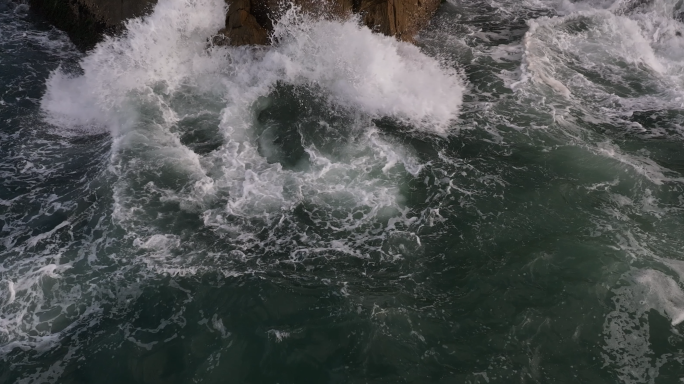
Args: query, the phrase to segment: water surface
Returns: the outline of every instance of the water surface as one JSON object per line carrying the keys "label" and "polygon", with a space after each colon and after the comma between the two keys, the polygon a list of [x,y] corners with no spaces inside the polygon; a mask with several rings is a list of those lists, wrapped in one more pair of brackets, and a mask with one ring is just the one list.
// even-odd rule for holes
{"label": "water surface", "polygon": [[680,383],[684,375],[684,127],[684,10],[678,1],[447,0],[414,46],[372,33],[355,22],[314,21],[291,9],[277,26],[273,48],[208,48],[207,41],[223,24],[224,0],[162,0],[147,18],[129,22],[127,35],[107,38],[90,52],[80,53],[64,35],[29,13],[28,8],[0,1],[0,383]]}

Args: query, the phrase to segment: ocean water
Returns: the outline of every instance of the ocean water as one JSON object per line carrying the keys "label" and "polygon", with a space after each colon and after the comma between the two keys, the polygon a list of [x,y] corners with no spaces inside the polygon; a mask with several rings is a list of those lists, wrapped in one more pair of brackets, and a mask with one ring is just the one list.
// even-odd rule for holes
{"label": "ocean water", "polygon": [[354,21],[314,21],[292,7],[278,23],[271,48],[215,47],[207,43],[223,23],[224,0],[161,0],[148,17],[129,21],[125,35],[109,37],[87,53],[79,52],[65,35],[30,13],[28,6],[0,1],[0,383],[683,383],[684,373],[684,5],[678,0],[447,0],[413,46],[371,32]]}

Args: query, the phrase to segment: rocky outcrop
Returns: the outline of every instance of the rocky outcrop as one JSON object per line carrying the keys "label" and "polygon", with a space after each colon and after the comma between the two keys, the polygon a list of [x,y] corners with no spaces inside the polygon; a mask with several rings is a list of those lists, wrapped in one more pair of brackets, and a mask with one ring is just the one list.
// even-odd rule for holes
{"label": "rocky outcrop", "polygon": [[142,15],[152,7],[156,0],[28,0],[31,11],[42,16],[58,28],[64,30],[79,47],[86,48],[94,46],[105,33],[114,33],[120,30],[124,20]]}
{"label": "rocky outcrop", "polygon": [[[124,20],[142,15],[152,7],[156,0],[28,0],[32,11],[43,16],[57,27],[67,32],[75,43],[83,48],[89,48],[99,41],[104,33],[114,33],[120,30]],[[375,31],[407,41],[411,41],[413,37],[427,22],[439,5],[441,0],[292,0],[302,11],[319,17],[332,18],[345,18],[353,13],[359,15],[363,23]],[[256,44],[261,45],[269,43],[269,34],[273,27],[273,20],[277,20],[287,0],[226,0],[230,3],[226,21],[226,28],[222,29],[214,40],[217,44],[246,45]]]}
{"label": "rocky outcrop", "polygon": [[[417,32],[426,25],[432,15],[439,6],[441,0],[292,0],[304,12],[327,18],[344,18],[349,16],[353,13],[360,15],[362,22],[373,30],[406,41],[411,41]],[[226,28],[221,30],[219,35],[215,42],[219,44],[243,45],[268,43],[268,34],[273,28],[273,20],[277,20],[282,9],[283,2],[279,0],[235,0],[230,4],[226,20]]]}
{"label": "rocky outcrop", "polygon": [[[214,42],[220,45],[227,44],[239,46],[242,45],[264,45],[269,42],[267,26],[271,24],[267,16],[268,11],[263,9],[259,9],[260,4],[253,5],[251,0],[233,0],[230,4],[226,19],[226,28],[219,31],[219,35],[214,38]],[[257,15],[261,17],[257,21]]]}

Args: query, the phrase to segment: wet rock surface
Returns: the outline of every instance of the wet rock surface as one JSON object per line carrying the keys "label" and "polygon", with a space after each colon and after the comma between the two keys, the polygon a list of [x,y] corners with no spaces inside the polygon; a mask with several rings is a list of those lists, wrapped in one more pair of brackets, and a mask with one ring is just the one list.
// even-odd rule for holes
{"label": "wet rock surface", "polygon": [[[107,33],[116,33],[122,30],[123,21],[130,18],[142,16],[152,8],[156,0],[29,0],[31,11],[43,17],[60,29],[66,31],[75,43],[83,49],[91,48]],[[359,15],[362,23],[375,31],[406,41],[411,41],[413,37],[428,21],[440,4],[440,0],[295,0],[291,2],[306,13],[321,17],[333,19],[343,19],[355,14]],[[264,45],[270,43],[269,34],[273,27],[273,20],[277,20],[290,3],[279,0],[234,0],[229,2],[225,28],[220,30],[213,42],[220,45]]]}
{"label": "wet rock surface", "polygon": [[[406,41],[411,41],[413,37],[421,28],[425,26],[440,4],[440,0],[327,0],[322,1],[302,0],[294,0],[293,3],[306,13],[325,18],[345,18],[355,14],[359,15],[363,24],[375,31]],[[285,8],[283,2],[278,0],[236,0],[230,4],[226,21],[226,28],[221,30],[215,43],[233,45],[268,44],[268,32],[273,29],[273,20],[277,20]]]}
{"label": "wet rock surface", "polygon": [[60,29],[65,31],[76,44],[83,49],[91,48],[100,40],[105,33],[116,33],[121,30],[123,21],[130,18],[141,16],[150,11],[156,0],[28,0],[32,12],[43,17]]}

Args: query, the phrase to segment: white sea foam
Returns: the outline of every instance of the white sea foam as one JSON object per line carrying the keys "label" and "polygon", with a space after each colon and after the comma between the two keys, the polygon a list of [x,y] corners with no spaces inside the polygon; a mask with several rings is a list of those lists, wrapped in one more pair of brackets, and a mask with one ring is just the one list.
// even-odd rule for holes
{"label": "white sea foam", "polygon": [[[221,0],[161,0],[149,17],[128,22],[126,35],[107,38],[82,60],[83,74],[75,76],[58,70],[50,78],[42,105],[53,123],[108,128],[115,137],[111,169],[119,179],[115,187],[114,218],[136,235],[139,246],[150,254],[148,261],[162,270],[181,268],[196,270],[188,257],[170,256],[184,241],[164,234],[151,221],[155,208],[147,208],[151,204],[174,204],[184,211],[202,216],[203,226],[231,237],[234,244],[255,244],[258,231],[288,219],[290,212],[302,203],[312,206],[311,221],[333,232],[331,242],[316,240],[290,251],[299,255],[332,251],[358,256],[359,239],[348,238],[349,231],[364,232],[391,216],[410,221],[404,212],[399,187],[405,178],[418,176],[422,167],[410,150],[373,128],[372,119],[387,117],[421,132],[447,136],[461,105],[463,87],[461,75],[410,45],[372,32],[354,19],[335,21],[311,19],[292,6],[276,24],[273,47],[241,48],[207,47],[209,39],[224,23],[225,3]],[[303,148],[308,160],[306,171],[285,169],[280,163],[266,160],[280,152],[272,143],[275,137],[260,133],[256,116],[278,86],[308,89],[318,100],[306,101],[323,104],[347,122],[343,125],[320,121],[320,130],[337,130],[334,156],[322,143],[301,132]],[[186,120],[200,116],[212,116],[224,144],[209,154],[197,154],[181,143],[179,128]],[[194,98],[208,101],[204,103],[187,102]]]}
{"label": "white sea foam", "polygon": [[[589,1],[570,2],[565,0],[543,2],[544,6],[554,8],[561,17],[544,17],[529,21],[530,29],[524,37],[525,51],[523,65],[524,78],[550,86],[553,90],[567,97],[572,93],[579,98],[589,98],[593,100],[604,100],[612,94],[617,94],[626,109],[634,110],[649,102],[648,94],[664,92],[670,95],[677,106],[681,105],[682,87],[682,69],[681,58],[684,53],[684,40],[680,36],[684,26],[673,17],[678,10],[676,1],[658,0],[643,2],[615,0],[599,2]],[[639,76],[648,87],[639,97],[621,95],[629,85],[629,76]],[[607,81],[599,84],[594,77],[602,78]],[[580,73],[575,68],[583,68]],[[611,84],[618,85],[614,90]]]}
{"label": "white sea foam", "polygon": [[58,70],[49,78],[42,107],[57,124],[105,125],[116,133],[124,122],[129,121],[125,115],[135,110],[127,105],[130,92],[153,93],[153,87],[162,87],[165,94],[176,91],[186,79],[217,69],[212,65],[221,65],[209,59],[206,53],[206,39],[223,26],[225,2],[218,0],[171,0],[159,2],[151,15],[143,19],[133,19],[126,22],[126,33],[120,37],[108,37],[79,62],[84,74],[75,76]]}
{"label": "white sea foam", "polygon": [[[680,175],[645,157],[626,153],[611,142],[587,143],[580,138],[584,122],[622,127],[627,132],[654,137],[669,135],[680,137],[684,132],[679,125],[643,127],[633,116],[638,113],[681,110],[684,100],[684,69],[681,58],[684,53],[684,39],[680,36],[684,26],[673,17],[677,3],[669,0],[655,0],[648,2],[608,1],[602,2],[546,2],[559,12],[561,16],[540,18],[528,21],[529,29],[523,40],[524,50],[519,81],[507,84],[522,95],[533,94],[546,98],[551,96],[556,125],[575,139],[578,144],[589,147],[592,152],[620,161],[657,185],[667,182],[682,182]],[[582,111],[582,122],[575,124],[570,109]]]}
{"label": "white sea foam", "polygon": [[222,26],[225,3],[218,0],[171,0],[160,2],[150,17],[128,21],[126,34],[122,37],[109,37],[82,60],[83,76],[74,76],[58,71],[51,76],[42,107],[54,118],[66,118],[69,123],[121,125],[121,118],[130,92],[148,92],[154,89],[164,94],[171,94],[187,81],[200,83],[206,75],[222,72],[227,75],[219,80],[225,84],[229,103],[237,101],[231,98],[246,99],[246,104],[264,94],[277,82],[320,87],[333,103],[343,107],[354,108],[378,117],[389,116],[400,118],[442,134],[446,133],[450,121],[456,118],[461,103],[462,85],[458,75],[422,53],[415,46],[373,33],[353,20],[339,21],[312,20],[292,8],[286,13],[274,32],[274,37],[278,42],[275,47],[254,51],[250,49],[213,49],[210,55],[206,49],[207,39]]}
{"label": "white sea foam", "polygon": [[650,343],[650,328],[648,318],[649,311],[654,310],[669,319],[673,327],[684,321],[684,292],[676,281],[662,272],[650,269],[631,272],[625,278],[629,285],[614,290],[613,301],[615,305],[615,310],[608,314],[604,323],[604,332],[605,340],[603,360],[614,369],[621,382],[628,383],[635,383],[654,382],[659,375],[659,368],[670,358],[668,354],[652,357],[653,352]]}
{"label": "white sea foam", "polygon": [[410,123],[421,125],[426,129],[443,134],[447,132],[449,123],[457,117],[462,97],[462,85],[459,76],[452,70],[445,68],[437,61],[426,56],[415,46],[399,42],[393,38],[371,33],[367,28],[358,26],[356,20],[350,20],[342,23],[330,21],[297,20],[296,9],[291,9],[276,27],[275,38],[282,43],[275,50],[268,53],[264,60],[269,68],[284,68],[284,81],[295,84],[300,83],[319,86],[327,90],[335,104],[357,109],[378,117],[391,116],[405,119]]}
{"label": "white sea foam", "polygon": [[[614,76],[616,71],[624,75],[628,69],[618,66],[638,67],[641,63],[657,74],[663,74],[667,68],[657,57],[649,42],[642,34],[642,30],[636,21],[605,11],[580,11],[564,17],[542,18],[530,21],[530,29],[524,39],[525,51],[524,60],[526,69],[533,80],[546,83],[559,93],[568,96],[574,82],[579,93],[598,92],[600,88],[590,85],[592,80],[579,82],[583,77],[567,67],[579,64],[582,68],[596,71],[599,76]],[[554,77],[562,78],[562,82]]]}

